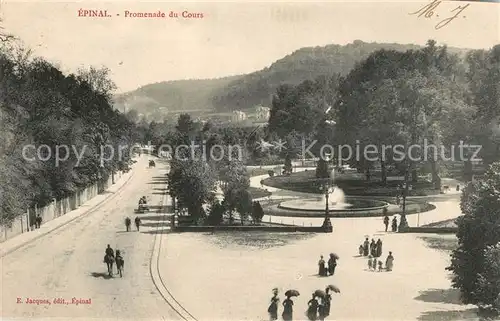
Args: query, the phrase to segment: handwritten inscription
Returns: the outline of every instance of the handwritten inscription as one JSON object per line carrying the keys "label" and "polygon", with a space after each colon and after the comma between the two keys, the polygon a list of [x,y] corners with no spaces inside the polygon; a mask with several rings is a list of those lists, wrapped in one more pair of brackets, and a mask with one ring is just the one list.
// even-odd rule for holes
{"label": "handwritten inscription", "polygon": [[[439,14],[435,11],[443,1],[435,0],[421,8],[417,11],[409,14],[410,15],[417,15],[417,17],[431,18],[435,16],[439,19]],[[460,5],[450,11],[452,15],[442,20],[436,24],[435,29],[441,29],[460,16],[464,10],[470,6],[470,4],[467,4],[463,6]],[[465,18],[465,16],[462,17]]]}

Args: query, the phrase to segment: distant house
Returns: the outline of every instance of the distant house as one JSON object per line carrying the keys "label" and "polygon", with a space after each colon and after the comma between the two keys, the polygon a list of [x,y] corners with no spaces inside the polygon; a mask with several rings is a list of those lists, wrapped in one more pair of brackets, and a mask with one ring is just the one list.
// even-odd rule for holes
{"label": "distant house", "polygon": [[268,121],[270,116],[270,109],[269,107],[259,106],[256,109],[256,119],[260,121]]}
{"label": "distant house", "polygon": [[247,114],[241,111],[233,111],[231,119],[231,121],[235,122],[239,122],[243,121],[247,119]]}

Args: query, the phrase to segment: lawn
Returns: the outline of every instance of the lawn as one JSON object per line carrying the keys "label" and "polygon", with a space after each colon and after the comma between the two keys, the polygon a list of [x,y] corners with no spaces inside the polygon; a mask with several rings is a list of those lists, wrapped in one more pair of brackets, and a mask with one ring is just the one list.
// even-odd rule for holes
{"label": "lawn", "polygon": [[[375,177],[367,182],[363,174],[355,173],[346,173],[344,174],[338,174],[335,178],[335,184],[342,189],[346,195],[388,196],[393,197],[397,195],[397,186],[401,184],[401,180],[389,180],[384,185],[379,178]],[[264,185],[300,192],[315,193],[321,193],[320,189],[322,185],[322,181],[316,178],[314,170],[295,172],[289,176],[277,176],[264,179]],[[422,196],[439,194],[440,190],[435,190],[430,182],[422,180],[412,184],[413,189],[409,191],[409,196]]]}
{"label": "lawn", "polygon": [[457,239],[455,235],[444,234],[442,235],[434,235],[424,236],[418,237],[425,242],[427,247],[441,251],[449,253],[458,247],[458,243]]}
{"label": "lawn", "polygon": [[247,166],[247,171],[250,177],[264,175],[268,175],[269,169],[257,168],[248,168]]}
{"label": "lawn", "polygon": [[249,191],[253,199],[255,199],[270,196],[272,193],[266,190],[254,187],[249,187],[248,191]]}

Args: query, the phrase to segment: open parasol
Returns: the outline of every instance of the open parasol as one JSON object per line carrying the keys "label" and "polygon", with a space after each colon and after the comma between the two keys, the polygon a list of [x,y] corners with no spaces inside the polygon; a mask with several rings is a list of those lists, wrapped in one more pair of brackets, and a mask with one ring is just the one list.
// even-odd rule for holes
{"label": "open parasol", "polygon": [[340,259],[338,255],[337,254],[332,252],[331,254],[330,252],[330,257],[334,257],[337,261],[338,260]]}
{"label": "open parasol", "polygon": [[299,291],[291,289],[292,290],[288,290],[285,292],[285,296],[289,297],[298,296],[300,295]]}
{"label": "open parasol", "polygon": [[314,296],[322,298],[324,298],[326,295],[325,291],[321,290],[317,290],[314,292]]}
{"label": "open parasol", "polygon": [[331,284],[327,286],[327,288],[336,293],[340,293],[340,289],[334,285]]}

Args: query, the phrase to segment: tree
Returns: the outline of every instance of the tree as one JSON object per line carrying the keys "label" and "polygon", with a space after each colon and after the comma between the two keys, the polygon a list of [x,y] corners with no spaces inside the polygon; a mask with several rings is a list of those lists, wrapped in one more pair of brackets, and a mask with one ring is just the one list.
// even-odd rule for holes
{"label": "tree", "polygon": [[211,204],[207,220],[207,224],[213,226],[219,226],[223,222],[224,206],[218,201],[220,200],[216,200]]}
{"label": "tree", "polygon": [[256,224],[260,224],[264,215],[264,211],[259,201],[255,201],[253,202],[252,211],[252,218],[254,223]]}
{"label": "tree", "polygon": [[320,158],[317,164],[316,171],[316,178],[323,179],[330,178],[330,174],[327,161],[322,158]]}
{"label": "tree", "polygon": [[292,165],[292,160],[290,154],[287,153],[286,157],[285,158],[284,167],[284,171],[285,175],[288,175],[292,173],[293,166]]}
{"label": "tree", "polygon": [[240,216],[241,225],[244,225],[244,221],[247,220],[248,216],[250,216],[252,212],[252,197],[249,191],[244,189],[241,189],[236,192],[236,194],[234,198],[236,202],[236,209],[238,212]]}
{"label": "tree", "polygon": [[492,258],[497,255],[497,250],[488,247],[494,246],[500,242],[500,163],[493,163],[488,170],[484,180],[471,184],[463,191],[461,203],[462,216],[457,219],[458,230],[457,235],[459,246],[452,254],[451,265],[447,269],[453,272],[452,286],[459,289],[462,295],[462,301],[466,304],[474,304],[484,308],[493,307],[498,294],[498,285],[497,266],[490,266]]}
{"label": "tree", "polygon": [[[243,220],[248,212],[248,198],[247,191],[250,185],[249,175],[245,167],[241,161],[234,159],[230,160],[226,159],[219,171],[219,177],[221,182],[221,186],[224,196],[224,201],[223,201],[225,208],[228,213],[231,223],[233,219],[233,210],[241,210],[240,215],[243,225]],[[250,202],[250,208],[251,206],[251,200]]]}
{"label": "tree", "polygon": [[188,212],[194,219],[198,220],[202,215],[202,206],[208,201],[212,199],[215,192],[216,180],[216,174],[212,167],[202,160],[196,159],[179,160],[178,158],[174,158],[171,162],[171,168],[167,177],[169,193],[172,197],[178,198],[180,208],[187,208]]}

